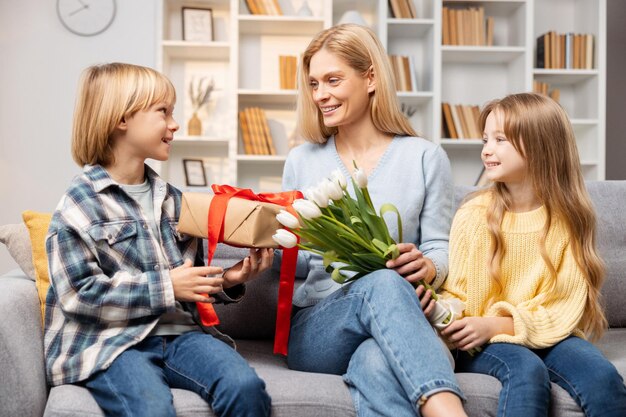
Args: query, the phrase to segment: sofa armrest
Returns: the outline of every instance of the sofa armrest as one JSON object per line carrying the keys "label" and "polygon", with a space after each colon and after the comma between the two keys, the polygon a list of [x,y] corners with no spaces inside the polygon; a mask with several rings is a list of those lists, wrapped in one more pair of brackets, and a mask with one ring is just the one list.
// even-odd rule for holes
{"label": "sofa armrest", "polygon": [[19,416],[42,416],[44,411],[47,398],[47,390],[43,354],[43,338],[42,325],[39,304],[35,283],[20,270],[15,270],[0,276],[0,373],[2,380],[0,387],[0,398],[2,398],[2,407],[0,407],[0,417]]}

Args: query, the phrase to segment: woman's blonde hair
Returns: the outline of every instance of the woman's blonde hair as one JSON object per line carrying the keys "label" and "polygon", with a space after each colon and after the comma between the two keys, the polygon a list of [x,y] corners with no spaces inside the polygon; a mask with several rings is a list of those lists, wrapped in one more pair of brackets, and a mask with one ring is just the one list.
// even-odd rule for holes
{"label": "woman's blonde hair", "polygon": [[309,80],[310,64],[312,56],[322,49],[329,51],[344,61],[359,74],[366,76],[372,67],[376,83],[375,91],[370,95],[370,113],[375,127],[382,132],[400,135],[418,136],[416,132],[400,109],[397,98],[391,67],[386,53],[374,32],[369,28],[354,24],[342,24],[322,31],[316,35],[305,50],[300,63],[298,73],[297,126],[298,133],[307,140],[316,143],[324,143],[332,135],[337,133],[337,127],[325,127],[321,112],[314,102]]}
{"label": "woman's blonde hair", "polygon": [[146,67],[123,63],[110,63],[88,67],[82,74],[74,112],[72,139],[72,157],[79,166],[98,164],[106,166],[113,162],[113,154],[111,136],[117,126],[123,119],[133,116],[137,111],[144,110],[159,102],[174,103],[176,99],[174,87],[167,77],[156,71]]}
{"label": "woman's blonde hair", "polygon": [[[595,241],[596,219],[594,209],[584,183],[574,134],[566,112],[553,100],[543,95],[532,93],[512,94],[502,99],[492,101],[485,106],[480,115],[480,125],[483,132],[488,114],[493,113],[508,140],[526,161],[527,171],[537,196],[546,209],[547,217],[540,243],[541,255],[553,278],[552,289],[556,283],[556,270],[549,258],[545,245],[545,240],[553,220],[563,222],[567,227],[575,258],[587,281],[588,291],[584,315],[580,324],[584,332],[594,341],[601,336],[607,325],[603,310],[600,304],[600,288],[604,279],[604,265],[596,250]],[[511,199],[505,183],[496,182],[484,192],[492,192],[494,197],[487,211],[488,225],[493,241],[489,269],[496,286],[501,289],[500,264],[505,252],[500,226],[505,212],[510,205]]]}

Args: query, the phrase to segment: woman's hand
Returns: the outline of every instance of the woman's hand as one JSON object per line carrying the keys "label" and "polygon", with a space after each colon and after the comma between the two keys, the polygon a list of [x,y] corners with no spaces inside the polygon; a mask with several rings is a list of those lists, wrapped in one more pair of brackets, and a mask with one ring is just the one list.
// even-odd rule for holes
{"label": "woman's hand", "polygon": [[175,299],[182,302],[214,302],[214,298],[208,296],[221,291],[224,280],[222,277],[206,277],[209,275],[220,275],[224,270],[220,267],[205,266],[199,267],[194,267],[191,260],[186,259],[184,264],[169,271]]}
{"label": "woman's hand", "polygon": [[224,276],[224,287],[228,288],[248,281],[272,266],[274,253],[274,249],[253,249],[251,248],[248,256],[231,268],[227,270]]}
{"label": "woman's hand", "polygon": [[436,269],[432,261],[421,253],[413,243],[401,243],[396,245],[400,253],[396,259],[387,261],[386,266],[388,268],[393,269],[410,282],[416,284],[419,280],[423,280],[430,284],[434,279],[436,275]]}
{"label": "woman's hand", "polygon": [[451,345],[458,349],[465,351],[479,347],[486,343],[493,337],[498,334],[514,334],[512,317],[467,317],[453,321],[451,324],[441,331],[441,335],[445,337]]}

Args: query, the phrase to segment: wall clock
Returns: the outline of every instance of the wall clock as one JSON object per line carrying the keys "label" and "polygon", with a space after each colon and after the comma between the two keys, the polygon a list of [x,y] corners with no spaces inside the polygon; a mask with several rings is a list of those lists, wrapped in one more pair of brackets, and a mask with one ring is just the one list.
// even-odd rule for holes
{"label": "wall clock", "polygon": [[60,20],[64,27],[74,34],[82,36],[93,36],[104,32],[112,23],[115,17],[116,11],[116,4],[115,0],[57,0],[57,13]]}

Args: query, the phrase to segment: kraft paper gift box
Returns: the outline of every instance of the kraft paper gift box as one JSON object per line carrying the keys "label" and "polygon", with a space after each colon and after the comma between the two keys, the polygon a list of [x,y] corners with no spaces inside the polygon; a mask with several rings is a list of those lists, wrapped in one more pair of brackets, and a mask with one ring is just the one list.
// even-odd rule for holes
{"label": "kraft paper gift box", "polygon": [[[283,226],[276,220],[276,216],[283,207],[277,204],[256,201],[235,197],[229,199],[223,224],[223,238],[222,242],[233,246],[259,248],[277,248],[278,246],[271,236]],[[182,197],[181,212],[178,225],[178,232],[201,238],[208,238],[208,214],[214,195],[206,193],[183,193]]]}

